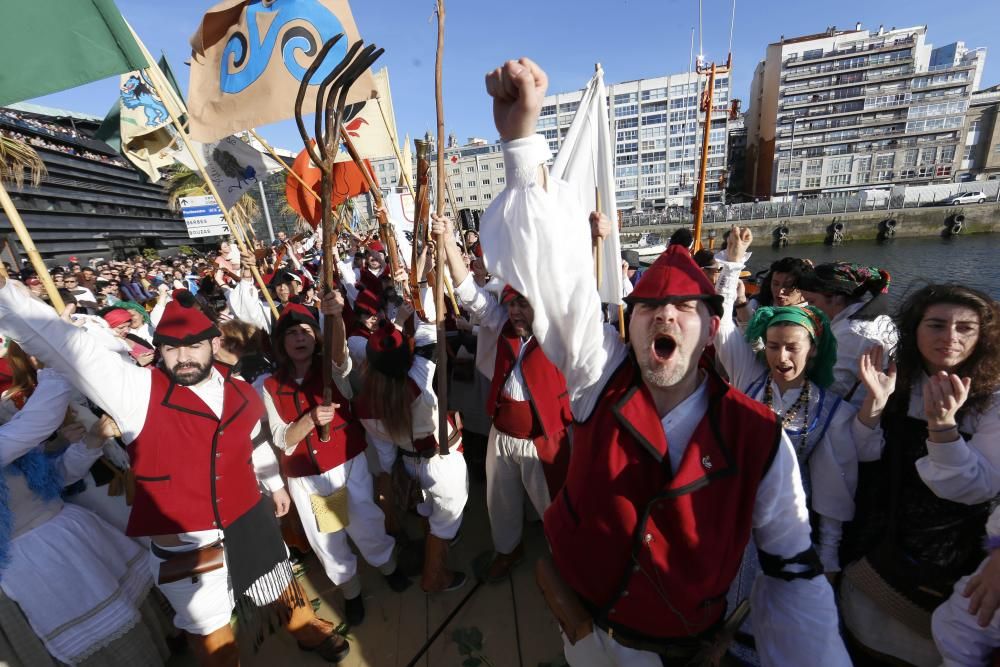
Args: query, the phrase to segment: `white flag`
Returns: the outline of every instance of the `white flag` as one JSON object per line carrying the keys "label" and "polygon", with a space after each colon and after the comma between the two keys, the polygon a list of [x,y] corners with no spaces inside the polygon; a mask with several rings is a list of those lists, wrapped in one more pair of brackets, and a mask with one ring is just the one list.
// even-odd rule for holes
{"label": "white flag", "polygon": [[[232,135],[217,142],[205,144],[191,140],[191,144],[194,150],[199,152],[209,175],[226,209],[230,209],[241,196],[252,188],[256,189],[258,181],[267,175],[282,170],[282,165],[236,136]],[[181,146],[175,155],[176,159],[196,172],[198,167],[191,155]]]}
{"label": "white flag", "polygon": [[[550,171],[552,175],[565,181],[577,188],[586,210],[596,210],[599,196],[600,209],[612,222],[612,232],[601,244],[601,274],[596,282],[602,303],[622,304],[622,274],[614,175],[614,146],[611,135],[607,105],[607,93],[603,79],[603,70],[599,67],[587,86],[566,137]],[[589,226],[580,221],[581,233],[589,233]]]}
{"label": "white flag", "polygon": [[412,257],[412,241],[414,233],[414,204],[413,199],[408,190],[400,189],[383,196],[383,200],[386,207],[389,220],[392,224],[402,262],[407,269]]}

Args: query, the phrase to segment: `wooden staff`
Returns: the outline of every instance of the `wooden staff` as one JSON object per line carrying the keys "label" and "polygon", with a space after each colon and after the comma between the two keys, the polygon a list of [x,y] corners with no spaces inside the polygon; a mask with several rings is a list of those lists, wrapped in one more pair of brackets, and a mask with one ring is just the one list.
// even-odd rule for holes
{"label": "wooden staff", "polygon": [[36,248],[30,235],[2,182],[0,182],[0,206],[6,214],[21,244],[29,258],[31,263],[42,283],[53,307],[60,315],[64,311],[65,305],[39,253]]}
{"label": "wooden staff", "polygon": [[[194,149],[182,125],[171,109],[172,105],[166,104],[166,109],[177,132],[194,161],[205,183],[221,210],[230,232],[236,240],[240,250],[249,255],[253,255],[252,248],[248,248],[241,238],[230,214],[208,173],[202,155]],[[177,103],[177,108],[184,109],[182,102],[178,100],[169,83],[137,34],[130,28],[132,34],[150,66],[144,70],[161,99],[170,99]],[[250,269],[276,321],[279,315],[275,305],[255,263],[251,263]]]}
{"label": "wooden staff", "polygon": [[452,210],[453,220],[453,225],[458,229],[461,242],[464,250],[467,255],[469,254],[469,248],[464,233],[459,226],[459,216],[449,179],[446,179],[445,181],[448,198]]}
{"label": "wooden staff", "polygon": [[[436,351],[436,390],[438,402],[438,446],[440,455],[447,455],[449,451],[447,344],[446,337],[444,289],[446,256],[444,234],[440,234],[436,240],[436,271],[437,279],[434,289],[435,295],[437,332]],[[437,22],[438,26],[435,71],[435,90],[437,121],[437,183],[436,212],[439,217],[445,214],[445,167],[443,87],[442,67],[444,43],[445,9],[444,0],[437,0]]]}

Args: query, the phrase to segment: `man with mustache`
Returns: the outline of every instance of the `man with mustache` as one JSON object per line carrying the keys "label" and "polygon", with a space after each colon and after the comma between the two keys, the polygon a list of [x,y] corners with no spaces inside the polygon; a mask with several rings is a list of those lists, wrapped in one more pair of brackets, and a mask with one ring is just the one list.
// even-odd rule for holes
{"label": "man with mustache", "polygon": [[725,383],[701,357],[719,329],[722,299],[683,245],[672,246],[652,265],[627,299],[627,343],[601,321],[601,305],[594,283],[589,234],[583,231],[587,216],[577,188],[549,176],[545,164],[551,156],[544,138],[534,132],[547,85],[546,74],[530,60],[509,61],[486,76],[487,91],[494,99],[494,117],[503,145],[507,187],[482,217],[481,234],[489,270],[526,297],[535,309],[532,330],[546,355],[565,375],[574,418],[573,443],[566,483],[543,517],[553,561],[538,564],[539,583],[563,630],[565,656],[571,666],[647,666],[700,664],[707,643],[720,654],[726,641],[717,636],[727,614],[725,599],[752,531],[764,574],[758,578],[750,601],[758,649],[764,665],[851,664],[839,635],[833,594],[810,543],[810,528],[794,452],[775,415]]}
{"label": "man with mustache", "polygon": [[[0,329],[48,367],[55,368],[116,421],[127,448],[136,481],[134,500],[126,534],[151,537],[150,565],[159,588],[175,609],[174,625],[188,633],[189,643],[200,665],[237,665],[240,655],[230,623],[234,605],[243,630],[260,642],[265,628],[283,623],[297,640],[300,650],[315,651],[331,662],[340,662],[350,649],[331,622],[316,618],[293,575],[275,518],[288,512],[290,500],[281,480],[268,432],[260,425],[265,406],[252,387],[212,361],[220,346],[220,332],[187,290],[177,290],[158,323],[153,340],[163,359],[161,367],[138,368],[96,344],[86,332],[59,318],[52,309],[27,294],[25,289],[0,278]],[[261,483],[272,493],[269,499],[260,494]]]}

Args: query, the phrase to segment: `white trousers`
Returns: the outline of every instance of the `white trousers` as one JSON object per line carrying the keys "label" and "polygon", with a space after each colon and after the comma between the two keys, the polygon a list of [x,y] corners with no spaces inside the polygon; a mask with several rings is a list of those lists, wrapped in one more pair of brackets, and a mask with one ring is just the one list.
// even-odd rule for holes
{"label": "white trousers", "polygon": [[[968,612],[970,598],[963,597],[962,593],[970,577],[966,576],[960,579],[956,584],[952,595],[934,611],[932,618],[932,632],[935,643],[943,659],[944,667],[985,667],[990,665],[994,650],[1000,647],[1000,614],[995,614],[989,625],[984,628],[978,625],[977,616]],[[982,569],[984,562],[977,570],[976,575]]]}
{"label": "white trousers", "polygon": [[647,651],[641,651],[626,647],[613,640],[602,630],[595,627],[592,633],[572,646],[564,634],[562,635],[564,646],[564,654],[570,667],[662,667],[662,662],[658,654]]}
{"label": "white trousers", "polygon": [[[298,512],[308,541],[331,581],[342,588],[345,597],[352,598],[360,594],[360,579],[357,575],[357,560],[348,541],[348,535],[367,562],[387,574],[396,569],[393,555],[395,540],[385,533],[384,514],[374,502],[373,485],[365,454],[359,454],[350,460],[320,475],[288,479],[288,490]],[[345,529],[334,533],[320,533],[311,508],[310,494],[326,496],[342,488],[347,484],[349,525]]]}
{"label": "white trousers", "polygon": [[511,554],[521,541],[523,528],[524,498],[525,490],[539,517],[543,515],[551,501],[542,463],[538,458],[536,447],[531,440],[516,438],[499,432],[495,427],[491,427],[489,435],[486,464],[487,490],[487,508],[495,550],[502,554]]}
{"label": "white trousers", "polygon": [[410,477],[417,480],[422,492],[423,500],[417,507],[419,514],[428,519],[431,535],[448,540],[453,539],[460,528],[465,505],[468,499],[468,475],[464,455],[458,451],[452,451],[446,456],[436,454],[430,458],[403,456],[400,448],[389,442],[377,439],[371,439],[378,454],[379,464],[383,471],[392,471],[396,456],[402,456],[405,470]]}

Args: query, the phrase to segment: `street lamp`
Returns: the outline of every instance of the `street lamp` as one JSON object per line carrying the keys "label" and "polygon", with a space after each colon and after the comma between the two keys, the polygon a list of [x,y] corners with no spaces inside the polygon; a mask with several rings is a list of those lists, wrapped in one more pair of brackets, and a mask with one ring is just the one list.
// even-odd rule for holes
{"label": "street lamp", "polygon": [[[786,176],[786,185],[784,197],[787,200],[789,196],[791,173],[791,166],[793,158],[792,152],[794,147],[794,142],[796,125],[802,116],[799,114],[795,114],[790,121],[787,119],[781,121],[780,125],[791,125],[791,132],[789,148],[788,165],[788,172]],[[780,168],[779,170],[779,177],[780,175]]]}

